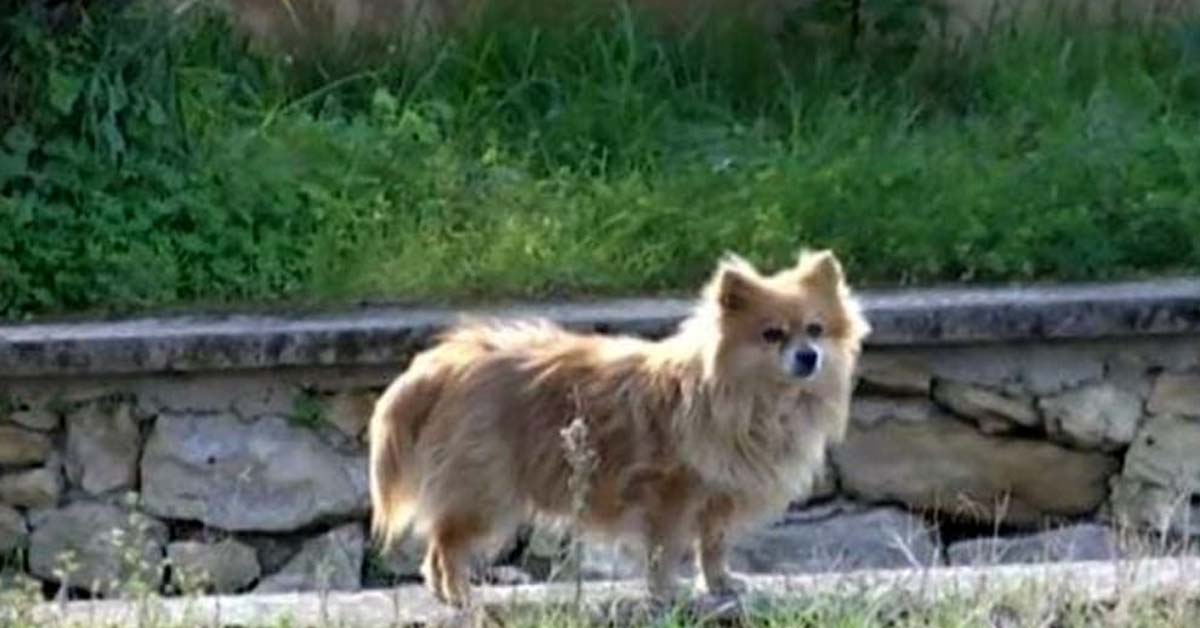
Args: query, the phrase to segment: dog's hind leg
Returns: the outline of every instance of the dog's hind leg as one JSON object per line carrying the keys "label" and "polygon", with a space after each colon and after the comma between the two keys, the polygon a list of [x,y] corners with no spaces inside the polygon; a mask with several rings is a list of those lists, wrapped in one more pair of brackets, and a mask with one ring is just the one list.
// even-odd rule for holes
{"label": "dog's hind leg", "polygon": [[461,608],[470,606],[470,577],[471,561],[482,549],[492,532],[484,517],[473,514],[444,516],[433,522],[426,555],[422,568],[426,587],[442,602]]}
{"label": "dog's hind leg", "polygon": [[446,603],[446,599],[442,589],[443,570],[442,565],[442,551],[432,538],[428,542],[424,560],[421,567],[421,573],[425,587],[440,601]]}

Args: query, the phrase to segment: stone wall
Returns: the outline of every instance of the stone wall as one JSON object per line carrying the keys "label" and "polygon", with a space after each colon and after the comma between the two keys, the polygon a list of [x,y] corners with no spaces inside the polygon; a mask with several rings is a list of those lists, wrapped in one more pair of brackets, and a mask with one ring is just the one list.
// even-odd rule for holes
{"label": "stone wall", "polygon": [[[377,556],[364,537],[368,508],[364,430],[374,397],[449,313],[386,310],[296,318],[241,317],[0,327],[0,555],[8,555],[3,570],[54,594],[64,582],[72,594],[114,595],[133,590],[281,591],[303,589],[349,590],[415,580],[421,547],[408,542],[394,556]],[[779,573],[954,563],[1101,558],[1145,550],[1131,532],[1160,533],[1176,540],[1200,533],[1200,456],[1200,282],[1071,290],[869,294],[866,307],[877,330],[863,360],[848,442],[834,450],[820,493],[737,546],[735,569]],[[538,309],[573,326],[661,336],[687,304],[665,301]],[[552,531],[530,530],[502,553],[486,576],[505,582],[568,576],[576,566],[564,559],[564,540]],[[587,546],[577,566],[587,578],[636,575],[638,565],[616,548]]]}

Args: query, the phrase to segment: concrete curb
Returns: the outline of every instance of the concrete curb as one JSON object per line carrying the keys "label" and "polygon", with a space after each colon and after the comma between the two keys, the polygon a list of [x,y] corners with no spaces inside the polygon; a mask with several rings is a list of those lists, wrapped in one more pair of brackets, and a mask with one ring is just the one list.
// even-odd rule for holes
{"label": "concrete curb", "polygon": [[[283,315],[235,315],[207,317],[142,318],[133,320],[0,326],[0,377],[27,377],[170,372],[250,368],[389,365],[403,363],[435,333],[461,315],[510,317],[543,316],[578,329],[656,336],[667,334],[688,311],[688,301],[663,299],[567,304],[534,304],[498,309],[462,310],[374,307],[346,313],[288,317]],[[875,331],[867,343],[872,346],[934,345],[955,343],[1008,342],[1200,333],[1200,278],[1148,282],[1026,288],[930,290],[862,293],[863,302]]]}
{"label": "concrete curb", "polygon": [[[1151,596],[1200,596],[1200,558],[1106,562],[1091,562],[875,571],[803,576],[746,576],[751,591],[742,599],[754,603],[793,603],[831,596],[865,596],[865,600],[893,594],[925,604],[946,596],[979,596],[1016,590],[1040,592],[1081,602],[1107,602]],[[46,603],[32,609],[33,625],[77,626],[182,625],[227,626],[293,625],[298,626],[383,626],[460,624],[461,615],[435,602],[420,586],[410,586],[397,589],[348,593],[305,593],[156,599],[142,602],[113,601]],[[476,594],[482,608],[518,605],[541,607],[570,603],[575,593],[573,585],[559,584],[480,588]],[[617,602],[635,600],[641,596],[641,581],[585,583],[583,602],[591,609],[613,608]],[[701,608],[719,608],[710,604]]]}

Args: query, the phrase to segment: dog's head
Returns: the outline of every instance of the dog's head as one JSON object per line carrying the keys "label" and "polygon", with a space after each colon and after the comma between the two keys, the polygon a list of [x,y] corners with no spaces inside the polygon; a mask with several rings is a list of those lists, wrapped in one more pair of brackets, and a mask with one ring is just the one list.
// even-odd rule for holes
{"label": "dog's head", "polygon": [[704,292],[704,307],[714,315],[716,334],[712,368],[719,377],[786,384],[818,389],[825,383],[847,378],[861,349],[861,342],[870,329],[847,285],[841,264],[831,251],[803,252],[795,266],[765,277],[743,259],[731,255],[722,260]]}

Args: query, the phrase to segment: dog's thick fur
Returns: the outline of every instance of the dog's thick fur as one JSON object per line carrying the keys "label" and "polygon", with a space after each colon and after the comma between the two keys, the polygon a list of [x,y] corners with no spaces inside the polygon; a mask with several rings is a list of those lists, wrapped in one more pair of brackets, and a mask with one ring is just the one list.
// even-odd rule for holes
{"label": "dog's thick fur", "polygon": [[[546,322],[474,323],[451,328],[434,347],[420,354],[380,397],[370,424],[370,468],[373,535],[387,547],[412,527],[429,542],[423,570],[426,584],[441,600],[460,606],[469,602],[468,559],[506,540],[520,523],[535,518],[573,517],[569,464],[560,432],[577,416],[587,421],[590,448],[598,458],[579,525],[593,534],[641,540],[647,552],[649,589],[658,596],[673,593],[673,571],[692,546],[696,551],[701,586],[726,592],[735,586],[724,564],[729,536],[752,521],[781,512],[791,500],[805,495],[824,459],[826,444],[844,438],[854,370],[868,326],[845,282],[840,264],[830,252],[804,253],[796,266],[767,277],[736,257],[723,260],[695,310],[674,335],[659,341],[572,333]],[[801,378],[786,369],[785,349],[799,344],[820,352],[820,367]]]}

